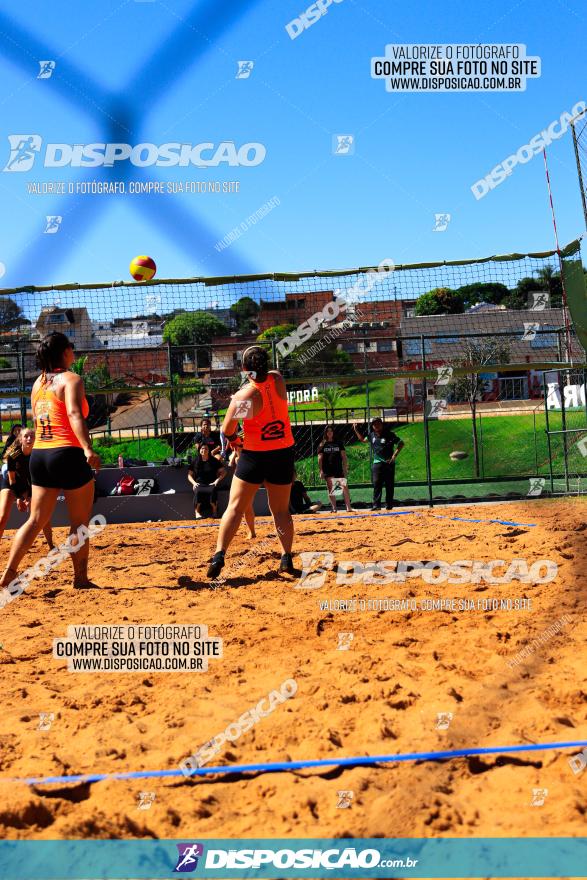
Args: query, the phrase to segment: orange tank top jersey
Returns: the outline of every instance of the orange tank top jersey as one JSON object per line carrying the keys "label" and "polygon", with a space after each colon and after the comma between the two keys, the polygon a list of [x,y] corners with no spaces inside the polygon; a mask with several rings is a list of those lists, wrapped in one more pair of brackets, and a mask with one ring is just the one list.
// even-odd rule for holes
{"label": "orange tank top jersey", "polygon": [[[32,404],[35,415],[36,428],[35,449],[46,449],[64,447],[77,447],[81,449],[81,445],[72,429],[67,413],[66,406],[56,395],[45,386],[40,385],[32,395]],[[85,420],[89,413],[89,405],[84,395],[82,407],[82,414]]]}
{"label": "orange tank top jersey", "polygon": [[259,415],[253,418],[243,420],[244,430],[244,440],[243,449],[250,451],[267,451],[287,448],[295,445],[290,423],[287,400],[283,400],[279,395],[276,387],[275,376],[269,374],[266,381],[261,383],[251,382],[261,394],[263,399],[263,407]]}

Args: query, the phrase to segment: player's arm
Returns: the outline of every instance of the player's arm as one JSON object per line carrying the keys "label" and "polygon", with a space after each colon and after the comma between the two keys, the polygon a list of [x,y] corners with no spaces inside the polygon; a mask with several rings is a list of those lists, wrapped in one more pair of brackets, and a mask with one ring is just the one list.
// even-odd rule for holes
{"label": "player's arm", "polygon": [[212,485],[214,485],[218,486],[222,480],[223,480],[226,473],[226,472],[225,468],[221,467],[217,472],[217,474],[216,478],[213,482]]}
{"label": "player's arm", "polygon": [[320,450],[318,454],[319,473],[321,478],[322,479],[326,478],[325,477],[323,470],[323,452]]}
{"label": "player's arm", "polygon": [[394,462],[397,457],[405,445],[404,441],[400,439],[395,435],[394,434],[395,439],[399,442],[398,443],[397,447],[390,460],[390,463]]}
{"label": "player's arm", "polygon": [[275,380],[275,385],[278,396],[283,400],[287,401],[287,389],[285,381],[282,376],[280,372],[275,370],[271,370],[268,374],[273,376]]}
{"label": "player's arm", "polygon": [[194,471],[194,465],[193,461],[191,461],[188,467],[188,475],[187,473],[189,483],[193,486],[197,486]]}
{"label": "player's arm", "polygon": [[[228,441],[231,445],[236,440],[239,422],[243,418],[252,418],[259,414],[262,408],[262,398],[260,394],[253,386],[248,386],[240,390],[232,397],[223,421],[221,429]],[[242,412],[244,403],[246,403],[246,414]]]}
{"label": "player's arm", "polygon": [[80,376],[72,373],[66,375],[64,394],[64,402],[71,427],[83,450],[88,463],[93,469],[98,470],[101,463],[99,455],[93,450],[91,438],[82,412],[84,392],[84,384]]}
{"label": "player's arm", "polygon": [[345,478],[348,476],[348,461],[346,453],[344,449],[341,451],[341,455],[343,467],[343,471]]}
{"label": "player's arm", "polygon": [[7,464],[7,474],[9,483],[11,486],[15,484],[16,480],[16,463],[12,457],[8,457],[6,462]]}
{"label": "player's arm", "polygon": [[362,442],[366,442],[367,438],[359,432],[357,423],[353,423],[353,429],[357,438]]}

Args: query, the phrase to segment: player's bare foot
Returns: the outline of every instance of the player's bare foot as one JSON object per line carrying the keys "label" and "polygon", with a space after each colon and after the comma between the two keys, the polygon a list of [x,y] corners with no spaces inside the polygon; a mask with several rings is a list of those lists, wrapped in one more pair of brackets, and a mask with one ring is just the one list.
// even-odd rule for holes
{"label": "player's bare foot", "polygon": [[74,581],[73,586],[76,589],[100,589],[99,585],[88,579],[89,580]]}

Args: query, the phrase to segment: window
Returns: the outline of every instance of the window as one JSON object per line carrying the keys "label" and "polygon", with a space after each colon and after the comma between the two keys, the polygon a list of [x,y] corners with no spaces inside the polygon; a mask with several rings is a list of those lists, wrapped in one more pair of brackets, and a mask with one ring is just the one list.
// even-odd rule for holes
{"label": "window", "polygon": [[377,352],[391,352],[395,350],[395,344],[393,340],[380,340],[377,344]]}
{"label": "window", "polygon": [[55,323],[64,323],[65,321],[65,315],[60,313],[61,314],[53,314],[48,316],[48,323],[52,324]]}
{"label": "window", "polygon": [[[536,336],[530,342],[532,348],[557,348],[557,334],[553,333],[537,332]],[[550,325],[545,325],[539,328],[542,331],[556,329]]]}
{"label": "window", "polygon": [[354,342],[344,342],[340,345],[342,350],[348,353],[357,353],[358,349],[358,343]]}
{"label": "window", "polygon": [[450,336],[444,337],[438,337],[434,340],[439,344],[451,344],[458,343],[459,341],[458,337]]}
{"label": "window", "polygon": [[[416,356],[420,356],[422,352],[422,344],[420,339],[408,339],[403,342],[403,350],[405,355]],[[430,354],[432,350],[431,340],[425,338],[424,343],[424,354]]]}

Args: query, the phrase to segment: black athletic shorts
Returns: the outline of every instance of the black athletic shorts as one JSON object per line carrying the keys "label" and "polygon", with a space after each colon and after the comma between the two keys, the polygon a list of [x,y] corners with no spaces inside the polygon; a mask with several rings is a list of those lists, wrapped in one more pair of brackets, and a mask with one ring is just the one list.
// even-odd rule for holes
{"label": "black athletic shorts", "polygon": [[42,450],[33,448],[30,458],[30,472],[32,485],[48,488],[71,490],[81,488],[93,479],[93,473],[81,448],[68,446]]}
{"label": "black athletic shorts", "polygon": [[260,485],[266,482],[277,485],[287,485],[292,483],[294,467],[294,445],[288,448],[266,451],[253,451],[242,449],[237,464],[235,476],[248,483]]}
{"label": "black athletic shorts", "polygon": [[6,489],[10,489],[17,498],[28,496],[30,496],[30,486],[22,480],[16,479],[15,483],[11,485],[8,476],[7,472],[0,476],[0,490]]}

